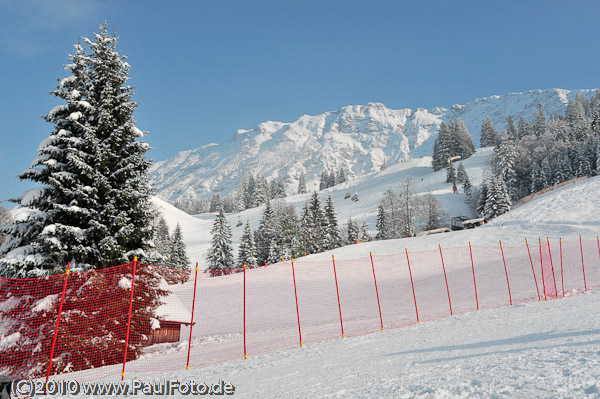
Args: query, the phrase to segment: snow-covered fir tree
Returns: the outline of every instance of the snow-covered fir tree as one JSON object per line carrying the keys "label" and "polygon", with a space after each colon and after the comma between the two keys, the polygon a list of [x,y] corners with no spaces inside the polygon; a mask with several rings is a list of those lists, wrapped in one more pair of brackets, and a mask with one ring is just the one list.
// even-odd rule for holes
{"label": "snow-covered fir tree", "polygon": [[359,239],[362,242],[366,242],[370,241],[370,237],[368,229],[368,226],[366,222],[367,221],[363,221],[361,228]]}
{"label": "snow-covered fir tree", "polygon": [[342,167],[340,167],[335,180],[335,184],[340,184],[345,182],[346,181],[346,177],[344,171]]}
{"label": "snow-covered fir tree", "polygon": [[309,201],[306,201],[303,206],[300,217],[300,240],[302,244],[302,253],[309,254],[310,252],[309,243],[314,242],[313,231],[314,233],[313,219],[310,212]]}
{"label": "snow-covered fir tree", "polygon": [[216,276],[224,274],[229,274],[231,269],[235,268],[231,242],[232,236],[231,229],[223,211],[223,208],[220,208],[216,216],[213,226],[211,230],[212,242],[208,252],[207,258],[208,262],[207,272],[210,272],[211,276]]}
{"label": "snow-covered fir tree", "polygon": [[451,183],[455,181],[456,179],[456,170],[454,167],[453,163],[449,163],[446,169],[447,173],[446,174],[446,181],[447,183]]}
{"label": "snow-covered fir tree", "polygon": [[545,135],[547,130],[547,126],[546,119],[545,115],[543,111],[542,104],[538,104],[538,108],[535,115],[533,126],[533,132],[537,138],[539,138]]}
{"label": "snow-covered fir tree", "polygon": [[463,184],[463,192],[465,196],[465,202],[469,203],[471,201],[473,193],[473,187],[467,174],[465,174],[465,178]]}
{"label": "snow-covered fir tree", "polygon": [[327,249],[329,243],[327,237],[327,231],[329,222],[321,205],[321,202],[317,193],[314,192],[309,202],[309,208],[311,221],[313,242],[308,245],[312,249],[310,253],[320,253]]}
{"label": "snow-covered fir tree", "polygon": [[306,180],[304,172],[303,171],[300,175],[298,184],[298,188],[297,193],[299,194],[303,194],[307,192],[306,184]]}
{"label": "snow-covered fir tree", "polygon": [[21,204],[33,210],[26,219],[16,222],[5,230],[8,236],[0,251],[7,255],[2,261],[1,274],[19,277],[36,277],[64,271],[67,262],[71,262],[72,270],[87,270],[125,263],[136,255],[151,261],[147,256],[152,244],[154,213],[150,206],[151,189],[147,175],[150,162],[144,157],[149,145],[137,140],[145,135],[136,126],[133,118],[136,102],[132,100],[133,90],[127,83],[130,66],[116,49],[117,38],[108,34],[107,25],[102,25],[94,41],[82,38],[92,51],[88,56],[79,44],[67,68],[72,75],[62,80],[52,94],[66,102],[52,110],[44,119],[56,126],[50,136],[42,142],[31,168],[21,174],[19,178],[39,183],[41,187],[26,193],[20,199]]}
{"label": "snow-covered fir tree", "polygon": [[470,134],[465,124],[459,117],[454,120],[451,120],[447,126],[444,121],[440,125],[438,136],[434,142],[432,165],[435,172],[447,166],[450,158],[456,156],[460,156],[462,160],[469,157],[476,151]]}
{"label": "snow-covered fir tree", "polygon": [[190,262],[188,257],[186,253],[186,248],[185,244],[183,240],[183,236],[181,228],[178,222],[171,239],[170,252],[170,267],[186,270],[190,270]]}
{"label": "snow-covered fir tree", "polygon": [[462,183],[463,183],[467,174],[467,173],[464,166],[462,162],[461,161],[458,165],[456,173],[456,181]]}
{"label": "snow-covered fir tree", "polygon": [[480,146],[482,147],[495,146],[499,138],[499,135],[490,118],[489,117],[485,117],[482,122],[480,137]]}
{"label": "snow-covered fir tree", "polygon": [[277,245],[275,249],[278,251],[274,254],[277,263],[282,259],[287,260],[297,256],[297,250],[299,250],[299,243],[297,242],[298,220],[294,206],[292,205],[277,204],[275,208],[276,239]]}
{"label": "snow-covered fir tree", "polygon": [[155,223],[154,232],[154,242],[156,250],[163,257],[160,261],[155,264],[158,266],[168,266],[170,260],[171,250],[171,238],[169,233],[169,229],[166,220],[161,216],[156,219]]}
{"label": "snow-covered fir tree", "polygon": [[516,140],[518,136],[518,130],[516,126],[513,118],[510,114],[507,119],[507,125],[506,130],[508,133],[509,138],[513,141],[517,141]]}
{"label": "snow-covered fir tree", "polygon": [[375,238],[378,240],[382,240],[390,238],[386,213],[384,207],[384,206],[381,202],[378,207],[378,212],[376,224],[377,233]]}
{"label": "snow-covered fir tree", "polygon": [[216,212],[220,209],[224,207],[223,201],[222,200],[220,196],[220,194],[216,193],[215,195],[214,193],[210,202],[210,206],[209,211],[212,212]]}
{"label": "snow-covered fir tree", "polygon": [[242,267],[246,262],[247,267],[253,267],[258,265],[257,252],[256,244],[254,237],[254,233],[251,227],[249,220],[247,220],[241,240],[238,255],[238,267]]}
{"label": "snow-covered fir tree", "polygon": [[[167,291],[159,287],[161,277],[154,267],[141,263],[126,263],[136,255],[146,262],[152,261],[153,222],[156,214],[150,207],[151,191],[147,176],[149,162],[144,158],[149,145],[138,141],[145,134],[135,127],[133,89],[127,85],[129,65],[116,49],[117,38],[108,34],[108,25],[104,23],[93,41],[86,38],[81,39],[92,51],[86,56],[83,46],[77,45],[67,69],[73,75],[61,80],[53,94],[65,102],[52,110],[44,119],[55,125],[50,137],[43,141],[31,168],[19,177],[37,182],[41,187],[23,195],[19,202],[31,210],[28,217],[10,225],[7,230],[8,238],[1,251],[8,254],[2,261],[2,274],[17,277],[38,277],[64,271],[67,262],[71,262],[71,271],[85,270],[89,272],[70,274],[69,285],[72,294],[65,297],[61,327],[70,332],[69,339],[57,345],[53,372],[72,371],[122,362],[134,266],[136,270],[131,323],[129,335],[128,360],[137,358],[148,336],[154,311]],[[43,363],[47,364],[48,349],[56,319],[46,320],[31,307],[40,300],[48,301],[53,310],[58,302],[47,296],[61,291],[60,283],[41,291],[45,283],[51,281],[61,283],[62,279],[32,279],[28,288],[21,282],[20,293],[24,295],[18,303],[23,306],[19,323],[11,324],[9,334],[20,331],[21,341],[14,346],[22,352],[25,365],[35,377],[44,367],[36,367],[37,353],[42,353]],[[12,295],[14,290],[3,291],[1,295]],[[97,269],[120,264],[127,264],[102,270]]]}
{"label": "snow-covered fir tree", "polygon": [[356,243],[356,242],[359,238],[360,234],[360,230],[357,222],[351,219],[350,217],[347,222],[347,241],[352,244],[352,243]]}
{"label": "snow-covered fir tree", "polygon": [[483,205],[483,216],[489,219],[496,217],[510,211],[511,207],[511,203],[505,183],[501,178],[498,178],[492,174],[489,177],[486,183],[485,197]]}
{"label": "snow-covered fir tree", "polygon": [[265,177],[261,175],[257,175],[254,179],[254,190],[253,203],[252,207],[260,206],[266,204],[270,199],[270,192],[269,185]]}
{"label": "snow-covered fir tree", "polygon": [[274,212],[270,200],[267,200],[258,228],[255,235],[259,265],[262,265],[269,261],[269,258],[273,258],[272,253],[273,242],[276,242],[279,236]]}
{"label": "snow-covered fir tree", "polygon": [[327,222],[326,231],[325,229],[326,237],[326,248],[331,249],[339,247],[342,245],[342,241],[333,202],[331,196],[329,195],[325,203],[324,212]]}

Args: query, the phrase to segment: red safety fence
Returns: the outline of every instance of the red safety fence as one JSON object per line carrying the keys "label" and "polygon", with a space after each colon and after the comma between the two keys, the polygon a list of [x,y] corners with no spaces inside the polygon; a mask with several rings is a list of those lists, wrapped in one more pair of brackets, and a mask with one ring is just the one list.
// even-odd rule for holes
{"label": "red safety fence", "polygon": [[370,255],[360,259],[319,261],[294,260],[262,267],[229,270],[217,276],[195,270],[185,271],[151,266],[137,261],[97,271],[71,273],[36,279],[0,279],[0,374],[14,378],[65,378],[83,381],[112,376],[133,376],[137,373],[177,370],[224,361],[328,339],[356,336],[473,311],[536,301],[552,300],[583,292],[600,286],[600,240],[566,242],[542,239],[519,246],[482,247],[467,245],[461,248],[439,248],[428,251],[407,251],[394,255]]}

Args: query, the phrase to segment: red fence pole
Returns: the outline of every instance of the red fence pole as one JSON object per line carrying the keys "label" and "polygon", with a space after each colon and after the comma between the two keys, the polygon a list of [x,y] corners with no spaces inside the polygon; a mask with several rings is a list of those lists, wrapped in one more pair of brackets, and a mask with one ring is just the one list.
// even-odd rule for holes
{"label": "red fence pole", "polygon": [[405,248],[408,266],[411,283],[413,294],[413,296],[415,307],[417,322],[418,323],[420,322],[419,317],[417,303],[414,285],[412,274],[409,257],[407,249]]}
{"label": "red fence pole", "polygon": [[122,373],[122,380],[124,380],[126,360],[127,359],[128,343],[130,331],[132,311],[132,306],[133,302],[135,281],[137,262],[137,256],[134,257],[133,266],[132,282],[131,289],[130,302],[128,318],[126,338],[125,346],[124,351],[124,355]]}
{"label": "red fence pole", "polygon": [[581,234],[579,238],[580,240],[580,249],[581,253],[582,267],[584,283],[584,287],[585,291],[587,291],[587,287],[585,271],[584,262],[583,252],[582,245],[582,241]]}
{"label": "red fence pole", "polygon": [[473,276],[474,284],[475,298],[476,300],[477,310],[479,310],[478,296],[477,291],[476,281],[475,274],[473,257],[472,253],[471,242],[469,242],[469,247],[471,259]]}
{"label": "red fence pole", "polygon": [[343,338],[345,338],[344,330],[343,325],[343,321],[342,316],[340,299],[339,292],[337,277],[335,262],[333,254],[332,256],[333,267],[336,286],[336,291],[337,295],[339,312],[340,318],[342,337]]}
{"label": "red fence pole", "polygon": [[597,236],[597,240],[598,246],[599,258],[600,256],[600,236]]}
{"label": "red fence pole", "polygon": [[378,305],[380,319],[381,327],[382,332],[384,329],[382,318],[382,314],[381,310],[379,294],[378,293],[378,289],[375,271],[374,269],[374,265],[372,252],[370,252],[370,255],[373,273],[374,280],[376,293]]}
{"label": "red fence pole", "polygon": [[546,302],[547,298],[547,293],[545,283],[545,279],[543,263],[542,254],[541,242],[541,238],[539,238],[539,245],[540,257],[540,261],[542,277],[543,287],[544,299]]}
{"label": "red fence pole", "polygon": [[547,236],[547,241],[549,254],[551,266],[551,268],[553,280],[555,291],[556,298],[558,298],[558,293],[555,276],[552,257],[549,239]]}
{"label": "red fence pole", "polygon": [[530,261],[532,269],[534,280],[538,297],[538,301],[541,301],[541,297],[539,292],[539,288],[533,264],[531,255],[530,250],[527,239],[525,238],[527,248]]}
{"label": "red fence pole", "polygon": [[560,251],[560,255],[561,273],[561,281],[562,291],[563,299],[565,295],[564,286],[564,281],[563,264],[562,245],[562,238],[559,239]]}
{"label": "red fence pole", "polygon": [[195,309],[196,291],[197,283],[198,267],[198,263],[196,263],[195,275],[194,288],[193,299],[192,310],[190,327],[189,344],[188,348],[187,361],[186,370],[189,370],[190,355],[191,347],[192,332],[194,323],[194,313]]}
{"label": "red fence pole", "polygon": [[58,334],[58,330],[63,306],[67,283],[68,278],[70,271],[69,272],[70,266],[70,261],[65,272],[65,277],[63,283],[62,293],[58,311],[57,321],[56,323],[52,345],[50,355],[47,373],[46,378],[46,383],[48,382],[51,371],[53,357],[56,343]]}
{"label": "red fence pole", "polygon": [[246,263],[244,260],[243,267],[243,327],[244,349],[244,358],[247,359],[246,333]]}
{"label": "red fence pole", "polygon": [[449,303],[451,317],[453,315],[453,311],[452,308],[450,295],[447,277],[443,256],[442,252],[441,245],[439,245],[439,250],[441,258],[442,265],[444,274],[447,291]]}
{"label": "red fence pole", "polygon": [[509,280],[505,258],[502,245],[501,242],[501,240],[499,240],[501,252],[502,252],[502,256],[505,270],[507,282],[508,292],[509,293],[510,305],[512,305],[512,298]]}
{"label": "red fence pole", "polygon": [[293,275],[294,290],[297,314],[298,325],[299,335],[299,342],[300,346],[303,346],[301,331],[300,319],[299,312],[298,300],[296,283],[295,274],[294,264],[294,260],[295,259],[291,258],[291,263]]}

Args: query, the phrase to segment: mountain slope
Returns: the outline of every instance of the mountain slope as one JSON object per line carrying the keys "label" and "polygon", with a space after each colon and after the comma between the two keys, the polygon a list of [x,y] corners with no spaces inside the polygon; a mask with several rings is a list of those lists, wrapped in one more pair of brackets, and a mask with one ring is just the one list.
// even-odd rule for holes
{"label": "mountain slope", "polygon": [[542,103],[547,116],[564,112],[567,103],[580,93],[589,98],[591,90],[573,90],[551,89],[515,93],[478,99],[464,105],[456,105],[451,108],[411,109],[392,110],[380,103],[370,103],[366,105],[347,106],[339,110],[312,116],[305,115],[290,123],[267,121],[250,130],[240,130],[227,142],[221,145],[210,144],[179,153],[171,159],[155,163],[151,170],[151,177],[157,189],[158,196],[169,201],[210,196],[214,193],[227,194],[235,189],[241,178],[248,173],[260,173],[271,179],[281,176],[286,181],[288,193],[295,193],[300,173],[305,172],[308,191],[318,189],[319,177],[323,169],[333,171],[343,167],[350,179],[378,170],[385,161],[390,165],[406,159],[431,155],[433,144],[439,124],[452,118],[461,117],[467,126],[477,147],[482,120],[486,115],[490,117],[498,130],[505,128],[507,115],[513,115],[515,121],[522,116],[529,121],[533,120],[537,104]]}

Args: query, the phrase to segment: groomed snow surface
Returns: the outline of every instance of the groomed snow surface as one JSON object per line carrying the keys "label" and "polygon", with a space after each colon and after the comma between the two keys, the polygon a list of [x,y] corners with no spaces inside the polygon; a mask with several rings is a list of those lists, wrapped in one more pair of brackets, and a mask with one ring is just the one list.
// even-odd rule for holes
{"label": "groomed snow surface", "polygon": [[236,386],[235,397],[252,398],[444,398],[600,398],[600,294],[595,292],[563,299],[482,311],[354,338],[338,339],[270,353],[180,372],[159,374],[138,374],[134,376],[144,381],[158,381],[167,378],[213,383],[220,378]]}

